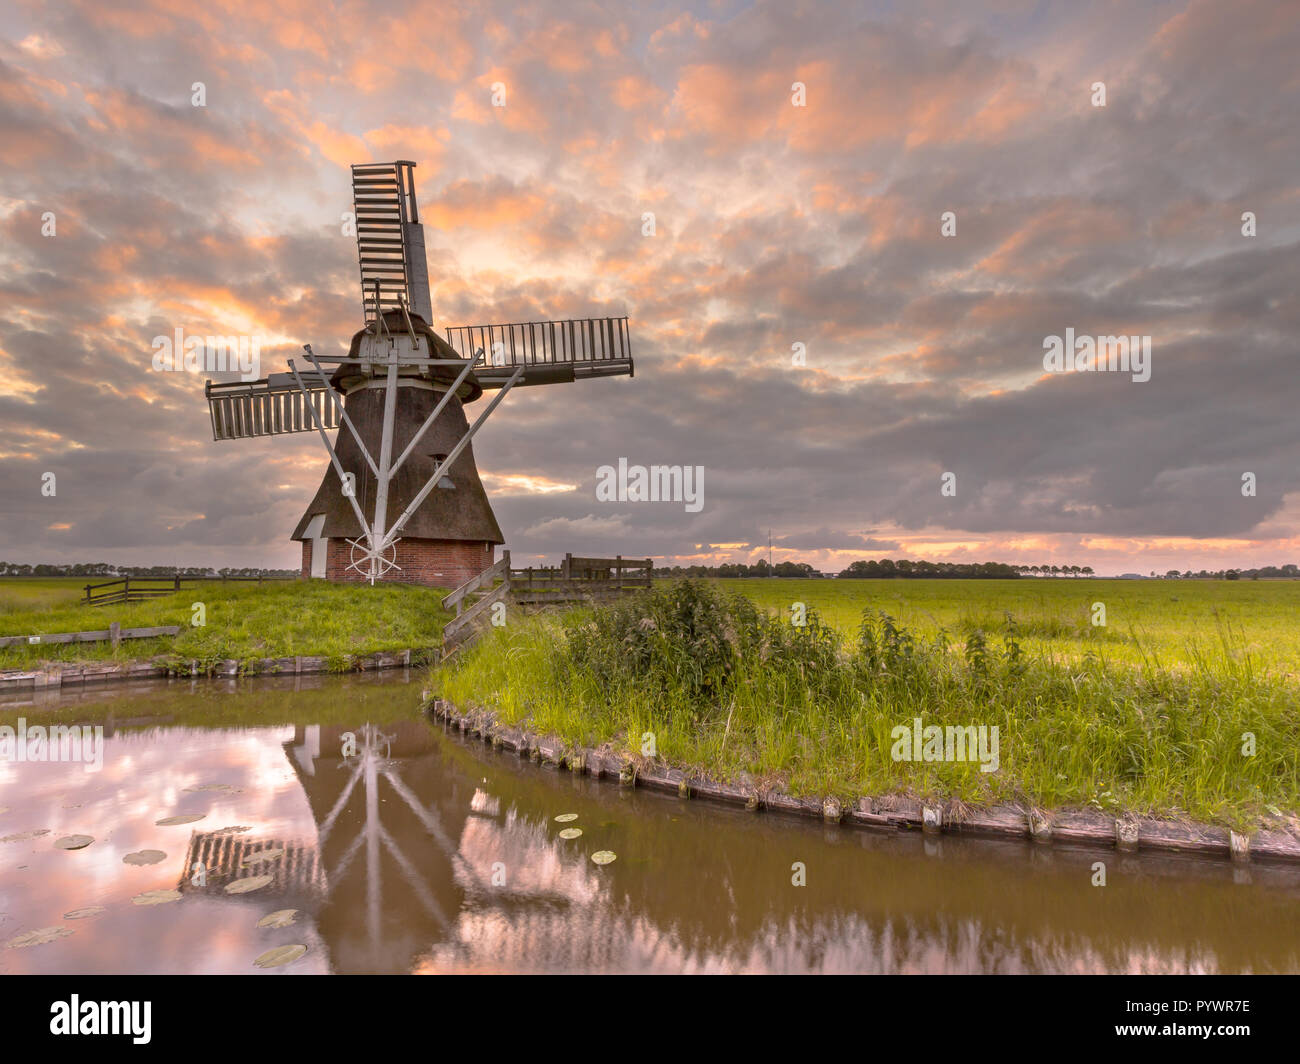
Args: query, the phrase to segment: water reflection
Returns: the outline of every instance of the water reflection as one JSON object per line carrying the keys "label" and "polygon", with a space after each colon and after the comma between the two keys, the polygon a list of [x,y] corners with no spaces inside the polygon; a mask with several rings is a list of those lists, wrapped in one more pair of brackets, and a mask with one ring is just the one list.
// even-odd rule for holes
{"label": "water reflection", "polygon": [[[1018,844],[861,833],[626,791],[496,754],[411,716],[416,691],[399,682],[295,678],[228,685],[190,684],[0,710],[0,720],[58,713],[70,720],[114,720],[101,771],[60,764],[0,764],[0,839],[44,829],[50,834],[0,843],[0,944],[38,928],[62,925],[75,933],[44,945],[0,950],[0,972],[260,972],[251,961],[271,947],[300,942],[310,950],[299,962],[266,972],[627,971],[671,972],[1300,971],[1296,924],[1297,874],[1289,869],[1044,848]],[[131,903],[143,891],[171,888],[182,893],[178,902],[150,907]],[[85,850],[58,851],[52,840],[73,832],[96,836]],[[289,927],[257,927],[260,918],[283,908],[299,910]],[[156,865],[126,865],[123,856],[146,848],[168,854]],[[560,840],[559,813],[576,813],[581,838]],[[230,884],[260,874],[271,881],[248,893],[231,893]],[[165,827],[155,821],[184,813],[204,817],[190,825]],[[619,854],[613,865],[596,867],[589,855],[603,848]],[[1091,886],[1096,860],[1106,862],[1108,886]],[[94,905],[104,913],[75,921],[62,914]],[[807,887],[791,885],[794,862],[807,869]]]}

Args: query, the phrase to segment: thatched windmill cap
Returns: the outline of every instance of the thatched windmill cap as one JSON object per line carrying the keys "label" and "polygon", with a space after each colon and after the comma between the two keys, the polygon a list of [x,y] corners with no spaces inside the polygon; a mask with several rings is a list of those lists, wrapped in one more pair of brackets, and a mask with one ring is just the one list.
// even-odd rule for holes
{"label": "thatched windmill cap", "polygon": [[[426,336],[432,358],[464,360],[457,351],[432,329],[421,316],[411,311],[406,316],[399,310],[386,310],[383,315],[383,322],[389,332],[396,335],[407,333],[407,316],[416,335]],[[364,337],[373,335],[376,328],[383,330],[376,322],[355,333],[351,341],[348,357],[359,361],[341,363],[333,373],[331,381],[335,388],[345,393],[357,384],[369,379],[371,375],[368,365],[359,360],[361,343]],[[445,390],[451,386],[460,374],[456,366],[432,366],[425,369],[424,375]],[[473,402],[481,397],[483,389],[472,370],[459,389],[457,398],[463,403]]]}

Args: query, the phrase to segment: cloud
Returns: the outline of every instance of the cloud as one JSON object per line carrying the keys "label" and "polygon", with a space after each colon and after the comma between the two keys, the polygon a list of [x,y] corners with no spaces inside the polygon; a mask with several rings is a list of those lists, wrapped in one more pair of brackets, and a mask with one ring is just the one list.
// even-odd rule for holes
{"label": "cloud", "polygon": [[[587,553],[718,560],[767,550],[833,570],[854,554],[1092,564],[1101,571],[1294,561],[1300,528],[1294,339],[1300,329],[1295,55],[1300,26],[1281,1],[1230,8],[1199,0],[1131,9],[913,5],[891,17],[763,1],[708,15],[635,6],[497,5],[456,13],[419,4],[344,4],[323,20],[310,4],[210,8],[90,3],[30,9],[20,38],[0,43],[0,482],[0,557],[295,564],[288,534],[323,473],[324,454],[312,436],[213,444],[199,377],[152,372],[150,340],[173,331],[261,336],[264,369],[274,371],[303,344],[339,352],[360,323],[355,244],[339,225],[351,203],[347,164],[389,158],[415,159],[438,325],[629,314],[637,377],[512,392],[474,443],[497,512],[516,557]],[[1043,373],[1042,338],[1065,331],[1152,336],[1153,378]],[[705,508],[598,503],[594,469],[618,461],[705,466]],[[1106,108],[1088,102],[1094,80],[1107,82]],[[39,494],[44,471],[58,473],[58,496]],[[193,81],[206,83],[207,107],[190,105]],[[793,82],[806,84],[807,107],[791,105]],[[1257,236],[1242,236],[1242,212],[1256,214]],[[1256,474],[1258,495],[1241,495],[1242,473]],[[496,81],[507,85],[506,107],[491,106]],[[956,474],[956,495],[939,491],[943,473]]]}

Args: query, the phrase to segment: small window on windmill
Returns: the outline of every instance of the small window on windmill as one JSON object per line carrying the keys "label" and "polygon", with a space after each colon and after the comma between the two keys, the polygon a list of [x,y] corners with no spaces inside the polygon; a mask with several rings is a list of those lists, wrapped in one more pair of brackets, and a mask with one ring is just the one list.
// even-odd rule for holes
{"label": "small window on windmill", "polygon": [[[443,475],[439,480],[438,485],[439,489],[455,490],[455,484],[449,475]],[[447,454],[435,454],[433,457],[436,464],[441,465],[447,458]]]}

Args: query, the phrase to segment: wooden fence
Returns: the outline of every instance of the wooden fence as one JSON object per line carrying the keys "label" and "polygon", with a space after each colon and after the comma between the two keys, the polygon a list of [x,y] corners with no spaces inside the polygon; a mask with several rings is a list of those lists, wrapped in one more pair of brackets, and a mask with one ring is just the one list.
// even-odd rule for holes
{"label": "wooden fence", "polygon": [[95,606],[140,601],[176,593],[183,589],[200,583],[225,582],[256,582],[288,580],[298,577],[229,576],[216,576],[184,577],[176,575],[170,577],[127,577],[102,583],[85,585],[82,603]]}
{"label": "wooden fence", "polygon": [[509,580],[511,597],[515,602],[539,604],[600,599],[651,587],[653,575],[652,559],[601,558],[581,557],[566,554],[564,562],[557,567],[532,567],[510,570]]}

